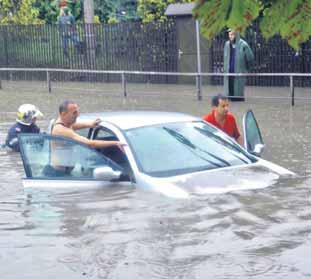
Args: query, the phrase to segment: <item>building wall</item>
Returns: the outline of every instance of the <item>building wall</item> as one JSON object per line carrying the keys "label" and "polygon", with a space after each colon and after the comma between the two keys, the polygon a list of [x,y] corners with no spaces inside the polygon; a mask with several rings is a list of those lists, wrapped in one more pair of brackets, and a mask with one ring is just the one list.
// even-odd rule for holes
{"label": "building wall", "polygon": [[[178,72],[197,72],[197,54],[196,35],[196,31],[195,22],[191,16],[183,16],[175,18],[176,22],[177,36],[178,60],[178,67],[177,65]],[[209,72],[209,46],[205,38],[204,39],[200,34],[201,67],[202,72]],[[195,83],[195,79],[192,77],[185,77],[181,76],[178,80],[180,84],[181,83]]]}

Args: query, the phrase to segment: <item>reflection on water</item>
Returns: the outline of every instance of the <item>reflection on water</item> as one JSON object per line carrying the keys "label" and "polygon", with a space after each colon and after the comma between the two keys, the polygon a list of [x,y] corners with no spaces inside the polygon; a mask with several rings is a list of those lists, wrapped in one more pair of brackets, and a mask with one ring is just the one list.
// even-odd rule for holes
{"label": "reflection on water", "polygon": [[[310,117],[303,106],[290,110],[275,106],[252,105],[260,125],[268,147],[264,157],[296,172],[301,176],[281,180],[271,187],[263,189],[239,191],[225,194],[203,195],[186,200],[177,200],[166,198],[158,194],[129,187],[75,192],[52,192],[40,190],[24,191],[21,180],[24,175],[23,168],[19,155],[0,150],[0,262],[1,279],[26,278],[32,279],[53,278],[228,278],[311,278],[311,271],[308,260],[311,255],[311,241],[310,168],[311,151],[310,147]],[[13,116],[8,113],[0,124],[0,142],[4,141],[6,131]],[[191,107],[183,106],[194,114],[201,115],[209,105],[196,103]],[[233,109],[239,117],[250,104],[236,104]],[[40,123],[42,127],[47,127],[48,118]],[[269,123],[265,120],[268,110],[271,117]],[[53,111],[46,112],[52,115]]]}

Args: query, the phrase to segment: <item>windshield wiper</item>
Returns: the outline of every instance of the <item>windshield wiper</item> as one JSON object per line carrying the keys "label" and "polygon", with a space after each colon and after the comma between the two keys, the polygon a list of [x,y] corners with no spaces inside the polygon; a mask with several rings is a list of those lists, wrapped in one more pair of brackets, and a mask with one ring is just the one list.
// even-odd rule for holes
{"label": "windshield wiper", "polygon": [[165,127],[162,128],[166,131],[180,142],[194,150],[198,150],[209,155],[211,157],[221,162],[222,164],[217,163],[207,159],[203,157],[196,153],[196,155],[200,157],[201,159],[206,161],[218,167],[230,166],[230,163],[229,163],[223,159],[207,151],[202,149],[199,147],[195,145],[188,139],[179,133],[169,128]]}
{"label": "windshield wiper", "polygon": [[225,147],[230,147],[229,150],[231,154],[245,163],[247,164],[250,162],[247,162],[247,161],[231,151],[233,150],[241,154],[249,159],[245,154],[245,152],[243,152],[242,148],[239,147],[232,143],[228,142],[227,142],[224,140],[219,136],[207,130],[196,127],[194,127],[197,131],[204,135],[208,134],[206,135],[213,137],[216,141],[222,143],[220,144],[227,146]]}

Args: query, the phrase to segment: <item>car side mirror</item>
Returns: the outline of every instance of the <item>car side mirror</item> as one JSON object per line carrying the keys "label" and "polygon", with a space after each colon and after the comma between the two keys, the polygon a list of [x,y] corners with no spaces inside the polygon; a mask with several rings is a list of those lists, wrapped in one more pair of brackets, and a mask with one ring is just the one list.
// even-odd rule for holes
{"label": "car side mirror", "polygon": [[117,179],[119,179],[121,175],[121,172],[119,171],[114,171],[111,167],[105,166],[101,166],[103,167],[98,167],[93,170],[93,177],[96,179],[106,181],[111,181]]}
{"label": "car side mirror", "polygon": [[251,153],[255,155],[256,156],[260,157],[263,152],[263,151],[265,147],[265,145],[263,144],[256,144],[253,151]]}

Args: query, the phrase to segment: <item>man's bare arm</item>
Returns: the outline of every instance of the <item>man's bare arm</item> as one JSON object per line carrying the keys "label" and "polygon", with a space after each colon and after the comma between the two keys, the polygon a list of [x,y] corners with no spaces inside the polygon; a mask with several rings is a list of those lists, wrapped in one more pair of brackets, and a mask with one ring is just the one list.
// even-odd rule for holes
{"label": "man's bare arm", "polygon": [[85,128],[93,128],[97,126],[101,121],[101,119],[94,119],[96,120],[88,121],[83,121],[77,122],[72,125],[72,129],[75,130],[77,130]]}
{"label": "man's bare arm", "polygon": [[95,140],[91,140],[78,134],[74,131],[72,129],[60,126],[58,129],[55,129],[53,135],[55,135],[67,137],[72,139],[76,141],[87,145],[94,148],[102,148],[112,146],[118,146],[123,152],[123,147],[127,144],[123,144],[118,141],[113,141]]}

